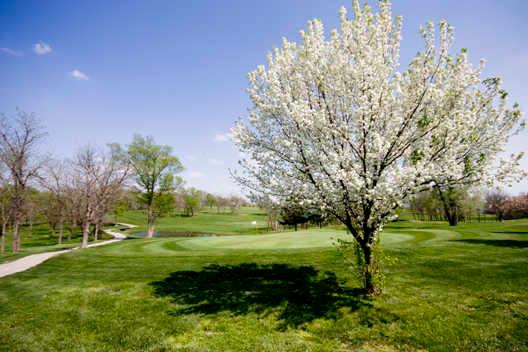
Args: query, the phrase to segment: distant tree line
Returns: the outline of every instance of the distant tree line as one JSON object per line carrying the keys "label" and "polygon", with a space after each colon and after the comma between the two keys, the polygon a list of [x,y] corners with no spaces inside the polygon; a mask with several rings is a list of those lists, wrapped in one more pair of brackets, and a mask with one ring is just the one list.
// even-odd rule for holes
{"label": "distant tree line", "polygon": [[319,208],[302,201],[298,198],[292,197],[287,200],[280,203],[275,202],[268,196],[254,196],[253,199],[255,204],[260,208],[266,211],[267,217],[267,226],[269,231],[277,231],[286,228],[290,228],[297,231],[300,226],[305,229],[311,226],[321,227],[330,223],[338,222],[329,214],[324,212]]}
{"label": "distant tree line", "polygon": [[516,196],[510,196],[499,190],[489,192],[486,196],[486,201],[484,211],[487,214],[494,214],[497,221],[516,219],[528,217],[528,193],[523,194]]}
{"label": "distant tree line", "polygon": [[528,194],[523,194],[516,196],[510,196],[500,190],[491,190],[484,193],[478,191],[459,188],[451,188],[440,191],[435,189],[430,191],[421,193],[411,198],[408,207],[413,217],[418,220],[425,221],[447,221],[454,226],[459,222],[483,221],[489,219],[489,215],[494,215],[494,219],[498,221],[528,217]]}

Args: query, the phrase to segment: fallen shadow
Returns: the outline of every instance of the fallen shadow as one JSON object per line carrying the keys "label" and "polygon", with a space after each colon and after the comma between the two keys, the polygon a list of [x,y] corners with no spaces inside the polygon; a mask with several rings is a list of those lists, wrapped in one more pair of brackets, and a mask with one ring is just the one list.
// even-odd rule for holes
{"label": "fallen shadow", "polygon": [[528,235],[528,231],[513,231],[504,230],[500,231],[491,231],[492,233],[505,234],[522,235]]}
{"label": "fallen shadow", "polygon": [[457,240],[451,240],[457,242],[461,242],[473,244],[481,244],[500,247],[523,248],[528,248],[528,241],[524,240],[513,240],[503,239],[505,240],[497,239],[461,239]]}
{"label": "fallen shadow", "polygon": [[210,314],[227,311],[236,314],[256,313],[265,314],[278,311],[281,328],[300,325],[318,318],[337,318],[341,307],[347,307],[352,310],[365,309],[373,309],[369,296],[364,294],[363,290],[346,287],[338,281],[335,274],[331,272],[320,273],[313,266],[304,266],[296,267],[283,264],[259,265],[252,263],[235,265],[208,265],[200,271],[183,271],[173,272],[164,280],[151,283],[157,296],[170,296],[176,304],[185,306],[175,310],[172,314],[187,314],[191,313]]}

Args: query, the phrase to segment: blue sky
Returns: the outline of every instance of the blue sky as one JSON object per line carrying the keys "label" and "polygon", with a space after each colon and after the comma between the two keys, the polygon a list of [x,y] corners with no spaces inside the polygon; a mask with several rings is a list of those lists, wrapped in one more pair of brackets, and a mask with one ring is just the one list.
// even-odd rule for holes
{"label": "blue sky", "polygon": [[[102,145],[108,142],[129,143],[134,133],[154,136],[157,142],[172,146],[186,168],[183,174],[188,184],[217,193],[239,193],[238,187],[230,181],[227,169],[236,166],[237,154],[233,146],[223,138],[237,117],[245,114],[250,102],[245,93],[247,72],[265,61],[267,51],[280,44],[281,36],[297,40],[299,30],[305,28],[307,19],[320,18],[328,31],[338,25],[338,8],[343,5],[350,9],[350,1],[316,0],[229,1],[12,1],[0,0],[0,112],[11,113],[17,108],[38,113],[49,131],[47,148],[58,156],[71,156],[77,148],[87,144]],[[417,28],[428,20],[447,19],[456,29],[455,48],[467,47],[473,63],[484,57],[488,62],[486,74],[502,76],[512,101],[517,101],[528,111],[528,2],[523,0],[499,1],[429,1],[393,1],[393,13],[404,17],[404,27],[401,64],[405,67],[411,56],[422,47]],[[528,131],[510,142],[509,151],[528,150]],[[528,190],[527,181],[509,191],[514,193]]]}

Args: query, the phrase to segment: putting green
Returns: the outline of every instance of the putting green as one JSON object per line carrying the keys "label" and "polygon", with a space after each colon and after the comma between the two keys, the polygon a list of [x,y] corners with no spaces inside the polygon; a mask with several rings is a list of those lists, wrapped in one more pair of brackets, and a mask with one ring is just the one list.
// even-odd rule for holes
{"label": "putting green", "polygon": [[[190,255],[194,252],[213,250],[271,250],[294,249],[325,248],[334,247],[338,239],[351,240],[351,236],[341,230],[327,229],[313,229],[294,232],[268,234],[262,235],[242,235],[186,238],[157,238],[149,240],[127,240],[117,245],[109,246],[102,251],[106,254],[124,256],[155,256]],[[394,246],[412,244],[418,242],[433,240],[446,237],[452,237],[456,234],[440,230],[435,233],[409,231],[408,233],[386,232],[382,233],[382,243],[386,246]]]}
{"label": "putting green", "polygon": [[[232,236],[206,237],[198,237],[185,239],[178,243],[182,247],[192,250],[221,249],[299,249],[308,248],[331,247],[335,245],[338,239],[347,240],[352,240],[352,237],[343,231],[326,229],[312,229],[302,231],[253,236],[246,236],[242,235]],[[409,231],[409,233],[383,232],[381,236],[383,244],[389,246],[404,242],[411,242],[428,240],[439,238],[435,235],[440,235],[440,238],[451,238],[458,235],[454,232],[442,230],[433,230],[425,237],[422,232],[418,232]]]}

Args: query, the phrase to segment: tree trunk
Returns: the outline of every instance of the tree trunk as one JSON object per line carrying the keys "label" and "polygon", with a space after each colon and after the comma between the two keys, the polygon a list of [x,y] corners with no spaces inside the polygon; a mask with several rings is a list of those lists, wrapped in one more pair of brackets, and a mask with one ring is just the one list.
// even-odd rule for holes
{"label": "tree trunk", "polygon": [[69,230],[67,240],[70,241],[71,241],[73,235],[74,229],[74,225],[71,223],[69,226]]}
{"label": "tree trunk", "polygon": [[[363,227],[363,237],[353,235],[361,251],[360,255],[363,255],[363,267],[361,268],[363,277],[363,289],[370,295],[381,295],[381,290],[375,285],[374,278],[377,268],[375,259],[372,250],[374,243],[375,230],[374,230],[365,223]],[[351,234],[358,233],[351,224],[345,224]]]}
{"label": "tree trunk", "polygon": [[148,224],[147,233],[147,238],[152,238],[154,233],[154,225],[151,223]]}
{"label": "tree trunk", "polygon": [[452,199],[448,199],[449,195],[446,197],[440,188],[441,187],[437,187],[437,190],[443,205],[445,216],[448,221],[450,226],[456,226],[458,223],[458,216],[457,212],[456,205]]}
{"label": "tree trunk", "polygon": [[6,231],[7,227],[5,222],[3,222],[1,227],[0,230],[1,232],[0,237],[0,252],[3,253],[5,252],[5,239]]}
{"label": "tree trunk", "polygon": [[94,234],[94,240],[96,241],[98,240],[99,230],[99,222],[97,222],[95,223]]}
{"label": "tree trunk", "polygon": [[59,221],[58,230],[58,244],[62,244],[63,233],[63,229],[64,221],[62,219]]}
{"label": "tree trunk", "polygon": [[153,207],[149,206],[147,212],[147,238],[152,238],[154,233],[154,221],[152,212],[152,208]]}
{"label": "tree trunk", "polygon": [[88,221],[87,221],[83,223],[82,230],[82,239],[81,248],[87,248],[88,244],[89,230],[90,225]]}
{"label": "tree trunk", "polygon": [[17,219],[15,219],[13,227],[13,231],[12,248],[12,252],[14,253],[19,251],[20,249],[20,231],[19,220]]}
{"label": "tree trunk", "polygon": [[364,258],[364,288],[368,294],[377,295],[381,293],[375,285],[374,280],[375,267],[373,253],[372,255],[372,250],[371,245],[361,245],[362,250]]}
{"label": "tree trunk", "polygon": [[29,218],[29,231],[28,236],[31,237],[32,237],[33,231],[33,218],[31,215]]}
{"label": "tree trunk", "polygon": [[51,223],[51,222],[49,223],[50,229],[50,237],[55,237],[55,233],[56,227],[55,223]]}

